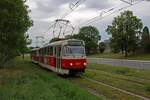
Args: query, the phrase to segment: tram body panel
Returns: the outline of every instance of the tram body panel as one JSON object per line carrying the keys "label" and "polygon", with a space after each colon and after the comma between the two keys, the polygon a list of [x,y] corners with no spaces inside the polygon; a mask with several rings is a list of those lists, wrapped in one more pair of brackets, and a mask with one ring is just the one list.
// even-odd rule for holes
{"label": "tram body panel", "polygon": [[48,65],[52,66],[53,67],[57,66],[56,65],[56,62],[54,56],[49,56],[48,59]]}
{"label": "tram body panel", "polygon": [[85,69],[86,67],[86,59],[61,59],[61,63],[62,67],[60,68],[65,69],[76,69],[74,70],[79,69]]}

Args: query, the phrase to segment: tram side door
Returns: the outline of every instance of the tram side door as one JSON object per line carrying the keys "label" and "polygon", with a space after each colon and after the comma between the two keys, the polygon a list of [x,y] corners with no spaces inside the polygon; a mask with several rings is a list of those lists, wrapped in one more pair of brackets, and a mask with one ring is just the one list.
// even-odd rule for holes
{"label": "tram side door", "polygon": [[56,63],[56,72],[60,72],[61,70],[61,46],[57,46],[55,47],[55,51]]}

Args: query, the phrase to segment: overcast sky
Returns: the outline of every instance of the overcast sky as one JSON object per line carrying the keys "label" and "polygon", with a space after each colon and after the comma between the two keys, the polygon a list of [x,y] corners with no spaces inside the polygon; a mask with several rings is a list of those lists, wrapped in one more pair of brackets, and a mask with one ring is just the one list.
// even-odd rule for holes
{"label": "overcast sky", "polygon": [[[53,37],[52,30],[50,30],[47,32],[48,27],[50,26],[55,19],[59,18],[64,14],[70,10],[69,8],[69,4],[72,3],[74,3],[78,0],[27,0],[27,4],[29,7],[31,11],[30,14],[30,16],[34,23],[34,26],[29,29],[28,33],[33,41],[33,44],[31,45],[35,46],[35,37],[40,35],[44,36],[45,40],[45,43]],[[118,9],[128,6],[127,4],[121,4],[124,3],[119,0],[87,0],[83,3],[69,15],[64,19],[66,19],[71,21],[72,25],[74,25],[76,29],[76,30],[83,25],[92,25],[96,27],[97,27],[100,32],[101,37],[102,35],[102,40],[108,39],[109,37],[105,31],[108,25],[111,24],[112,21],[114,17],[118,15],[120,12],[118,11],[115,13],[100,20],[100,17],[97,18],[96,21],[91,20],[93,21],[90,24],[86,23],[88,20],[97,16],[100,16],[100,13],[104,11],[107,11],[112,8]],[[150,2],[143,1],[143,2],[136,4],[131,7],[123,10],[132,10],[134,14],[134,15],[138,16],[138,18],[142,19],[142,22],[147,26],[150,28]],[[105,15],[105,13],[102,14]]]}

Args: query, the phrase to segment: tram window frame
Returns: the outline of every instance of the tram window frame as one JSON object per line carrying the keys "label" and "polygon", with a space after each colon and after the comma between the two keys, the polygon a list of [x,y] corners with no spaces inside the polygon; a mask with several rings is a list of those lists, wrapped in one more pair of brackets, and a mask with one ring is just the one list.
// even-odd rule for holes
{"label": "tram window frame", "polygon": [[45,47],[45,55],[47,55],[47,47]]}
{"label": "tram window frame", "polygon": [[44,56],[47,55],[47,51],[45,46],[44,49]]}
{"label": "tram window frame", "polygon": [[42,48],[42,53],[43,57],[45,55],[44,51],[45,53],[45,48]]}
{"label": "tram window frame", "polygon": [[45,52],[44,54],[45,51],[45,50],[46,49],[42,48],[42,54],[44,57]]}
{"label": "tram window frame", "polygon": [[59,52],[58,56],[61,57],[62,55],[61,51],[62,53],[62,46],[60,46],[62,45],[58,46]]}
{"label": "tram window frame", "polygon": [[43,56],[43,48],[41,48],[41,56]]}
{"label": "tram window frame", "polygon": [[49,55],[49,47],[46,47],[46,52],[47,50],[46,55]]}
{"label": "tram window frame", "polygon": [[[53,48],[54,52],[54,56],[57,57],[57,56],[61,57],[62,55],[62,46],[61,45],[58,45],[54,46],[54,50]],[[59,49],[59,54],[57,54],[57,49]]]}
{"label": "tram window frame", "polygon": [[56,46],[53,47],[54,52],[55,53],[53,53],[56,58]]}
{"label": "tram window frame", "polygon": [[40,56],[42,56],[42,49],[40,49]]}
{"label": "tram window frame", "polygon": [[48,55],[48,47],[44,48],[46,49],[46,55]]}
{"label": "tram window frame", "polygon": [[39,56],[41,56],[41,49],[39,49]]}
{"label": "tram window frame", "polygon": [[41,57],[42,55],[42,48],[41,50]]}
{"label": "tram window frame", "polygon": [[42,56],[42,49],[40,49],[40,56]]}
{"label": "tram window frame", "polygon": [[55,49],[55,46],[53,46],[53,56],[55,56],[55,51],[56,53]]}
{"label": "tram window frame", "polygon": [[36,49],[35,54],[37,57],[37,51]]}
{"label": "tram window frame", "polygon": [[44,57],[45,53],[45,48],[42,48],[42,54]]}
{"label": "tram window frame", "polygon": [[40,55],[39,54],[39,51],[37,49],[35,52],[36,56]]}

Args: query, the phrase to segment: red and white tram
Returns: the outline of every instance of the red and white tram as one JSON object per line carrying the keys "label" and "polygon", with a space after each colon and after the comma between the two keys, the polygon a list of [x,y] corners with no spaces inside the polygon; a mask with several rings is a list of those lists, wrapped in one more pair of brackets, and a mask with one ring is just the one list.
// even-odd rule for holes
{"label": "red and white tram", "polygon": [[47,68],[51,70],[60,74],[72,74],[83,73],[85,70],[87,64],[86,60],[85,47],[84,41],[75,39],[70,39],[68,40],[63,40],[51,43],[48,45],[40,48],[34,49],[32,50],[31,54],[31,58],[34,63],[37,63],[43,67]]}

